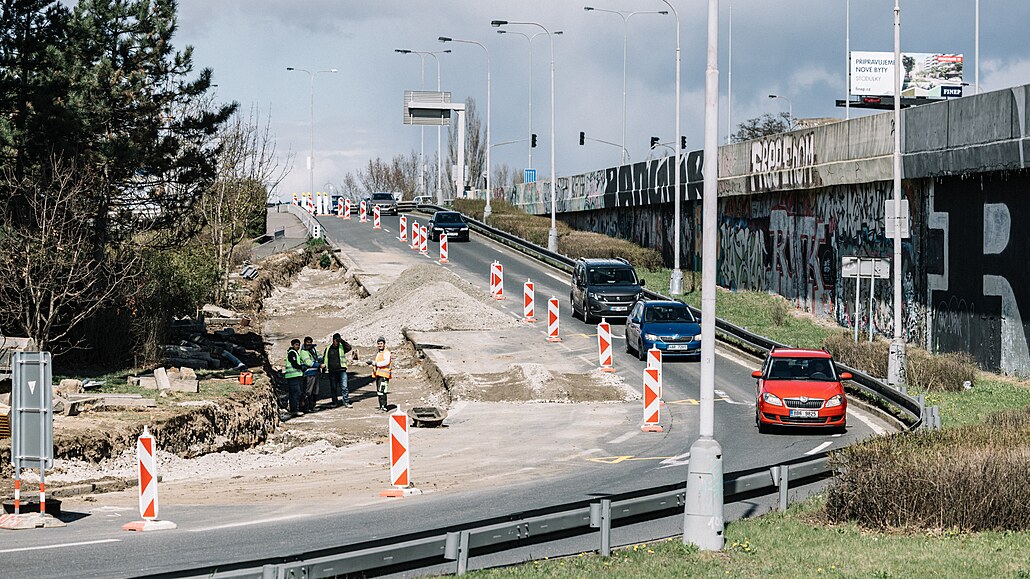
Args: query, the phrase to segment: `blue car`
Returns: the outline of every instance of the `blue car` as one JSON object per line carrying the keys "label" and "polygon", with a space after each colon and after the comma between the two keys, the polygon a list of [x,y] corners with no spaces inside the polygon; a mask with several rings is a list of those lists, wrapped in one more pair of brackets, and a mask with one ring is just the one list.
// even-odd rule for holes
{"label": "blue car", "polygon": [[663,356],[689,356],[700,357],[701,337],[700,321],[685,304],[675,301],[653,300],[643,300],[635,303],[630,312],[625,328],[626,346],[627,352],[636,354],[639,359],[645,360],[649,349],[655,347],[661,351]]}

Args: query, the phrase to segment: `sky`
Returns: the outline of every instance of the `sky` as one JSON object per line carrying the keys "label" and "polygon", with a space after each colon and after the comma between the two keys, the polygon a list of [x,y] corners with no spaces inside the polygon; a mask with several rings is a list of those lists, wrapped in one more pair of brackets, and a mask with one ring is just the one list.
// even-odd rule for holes
{"label": "sky", "polygon": [[[387,160],[421,150],[421,129],[401,122],[404,90],[436,90],[438,68],[433,57],[399,54],[394,49],[453,52],[438,55],[441,86],[457,102],[473,97],[486,125],[487,63],[485,51],[474,44],[438,42],[440,36],[481,42],[490,51],[490,142],[524,141],[492,147],[491,165],[507,164],[518,171],[528,166],[529,105],[539,146],[533,150],[533,164],[542,178],[550,174],[550,50],[546,34],[532,42],[532,71],[527,37],[498,33],[491,20],[538,22],[553,32],[554,52],[555,171],[562,177],[621,164],[623,134],[623,40],[628,39],[626,63],[626,148],[631,162],[648,159],[651,136],[672,143],[675,131],[675,70],[676,26],[673,14],[636,14],[625,21],[617,14],[584,11],[584,6],[623,12],[669,10],[662,0],[180,0],[176,48],[192,46],[195,68],[213,68],[216,98],[239,103],[244,112],[256,111],[269,125],[286,175],[275,193],[285,198],[310,189],[307,161],[314,135],[315,189],[325,191],[376,158]],[[845,110],[834,105],[846,93],[845,17],[847,0],[721,0],[719,19],[719,140],[725,142],[728,128],[748,118],[790,109],[795,118],[845,117]],[[1027,0],[990,0],[980,3],[979,77],[981,93],[1030,83],[1030,43],[1025,39],[1030,6]],[[901,0],[901,51],[964,54],[967,95],[975,90],[975,0]],[[681,42],[681,126],[690,150],[703,148],[708,1],[669,0],[679,13]],[[893,0],[854,0],[850,2],[850,50],[893,52]],[[437,150],[436,127],[426,127],[424,145],[428,164]],[[541,30],[533,26],[506,26],[507,31],[531,34]],[[313,77],[286,67],[315,71],[337,69]],[[852,118],[875,113],[851,108]],[[729,77],[732,81],[732,107],[727,107]],[[579,146],[579,131],[586,132],[586,145]],[[446,155],[447,127],[442,138]]]}

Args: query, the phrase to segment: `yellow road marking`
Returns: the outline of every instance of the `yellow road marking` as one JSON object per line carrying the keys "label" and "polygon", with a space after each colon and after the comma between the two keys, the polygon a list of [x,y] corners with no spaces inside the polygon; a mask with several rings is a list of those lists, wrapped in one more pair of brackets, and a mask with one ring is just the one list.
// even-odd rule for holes
{"label": "yellow road marking", "polygon": [[630,455],[628,456],[620,456],[598,457],[589,458],[588,460],[592,462],[596,462],[604,464],[616,464],[628,461],[662,460],[666,460],[675,457],[639,457]]}

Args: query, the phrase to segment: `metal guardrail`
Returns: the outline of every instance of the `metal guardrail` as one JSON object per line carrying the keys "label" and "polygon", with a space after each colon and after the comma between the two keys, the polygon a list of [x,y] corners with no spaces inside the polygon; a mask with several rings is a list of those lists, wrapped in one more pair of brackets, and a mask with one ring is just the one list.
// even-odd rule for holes
{"label": "metal guardrail", "polygon": [[[473,522],[459,528],[435,529],[398,537],[385,543],[348,545],[331,554],[300,554],[285,561],[281,558],[247,562],[232,566],[206,567],[165,575],[180,577],[240,577],[270,579],[284,579],[288,577],[331,577],[350,574],[385,573],[394,570],[432,567],[454,562],[454,572],[460,575],[467,570],[469,557],[478,551],[491,553],[588,533],[599,528],[599,551],[605,555],[610,554],[610,534],[613,523],[658,519],[683,512],[685,497],[685,483],[614,495],[597,501],[578,501],[522,516],[512,515],[509,520]],[[780,509],[787,507],[787,492],[791,484],[805,484],[829,477],[832,473],[826,452],[780,464],[726,473],[723,491],[725,504],[778,492]],[[839,368],[854,375],[854,381],[864,391],[899,410],[911,420],[910,428],[920,426],[927,410],[920,399],[915,399],[860,371],[838,364]],[[473,219],[468,219],[474,230],[566,271],[571,269],[574,260],[532,244]],[[762,352],[780,344],[722,320],[716,320],[721,337]],[[315,219],[298,208],[306,225]],[[669,298],[648,290],[647,295],[664,299]],[[437,206],[423,206],[418,209],[439,210]]]}

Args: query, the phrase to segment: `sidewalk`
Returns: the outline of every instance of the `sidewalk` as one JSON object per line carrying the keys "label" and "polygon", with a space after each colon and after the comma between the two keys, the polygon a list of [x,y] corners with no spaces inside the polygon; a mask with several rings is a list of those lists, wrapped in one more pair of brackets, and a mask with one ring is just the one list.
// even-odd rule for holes
{"label": "sidewalk", "polygon": [[299,218],[289,212],[285,203],[277,206],[267,208],[266,234],[273,235],[280,230],[284,231],[282,236],[267,243],[254,247],[252,251],[252,259],[257,260],[263,259],[273,254],[295,248],[305,243],[308,238],[307,230]]}

